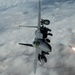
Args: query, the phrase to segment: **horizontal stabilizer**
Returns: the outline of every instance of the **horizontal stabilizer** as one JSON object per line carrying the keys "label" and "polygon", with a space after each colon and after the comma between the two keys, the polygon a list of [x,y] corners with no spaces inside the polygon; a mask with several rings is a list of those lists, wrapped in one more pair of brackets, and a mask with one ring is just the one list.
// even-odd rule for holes
{"label": "horizontal stabilizer", "polygon": [[28,44],[20,43],[18,44],[23,45],[33,47],[33,45],[32,44]]}
{"label": "horizontal stabilizer", "polygon": [[23,26],[19,25],[19,27],[24,27],[33,28],[37,28],[37,26]]}

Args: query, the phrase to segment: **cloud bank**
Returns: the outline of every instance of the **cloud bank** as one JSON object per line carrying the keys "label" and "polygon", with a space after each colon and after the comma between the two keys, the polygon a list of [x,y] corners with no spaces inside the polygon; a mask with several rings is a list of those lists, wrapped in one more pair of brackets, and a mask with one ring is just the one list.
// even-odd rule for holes
{"label": "cloud bank", "polygon": [[[38,4],[36,0],[34,1],[35,0],[30,1],[30,0],[25,1],[27,0],[20,1],[22,0],[16,0],[16,3],[15,0],[10,0],[6,1],[4,0],[0,0],[1,5],[0,8],[0,75],[34,75],[33,70],[35,69],[33,68],[34,52],[35,50],[36,49],[23,46],[18,45],[19,42],[30,43],[32,43],[33,38],[35,37],[34,32],[36,29],[19,28],[18,26],[21,25],[37,25],[37,10],[38,12],[37,8]],[[43,0],[42,3],[42,17],[45,18],[49,19],[51,22],[50,26],[47,26],[52,29],[53,37],[48,37],[51,39],[51,43],[53,51],[50,54],[50,56],[47,56],[48,60],[48,61],[42,68],[38,63],[38,67],[36,75],[75,75],[75,62],[74,57],[75,59],[75,53],[68,45],[75,46],[75,24],[74,26],[75,22],[75,3],[73,0],[69,1],[64,1],[64,0],[61,2],[58,0],[53,0],[52,4],[51,1],[47,0],[47,2]]]}

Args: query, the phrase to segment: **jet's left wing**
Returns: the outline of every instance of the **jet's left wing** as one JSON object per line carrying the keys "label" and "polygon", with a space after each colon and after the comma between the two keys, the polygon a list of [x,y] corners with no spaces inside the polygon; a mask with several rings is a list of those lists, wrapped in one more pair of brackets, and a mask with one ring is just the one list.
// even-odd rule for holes
{"label": "jet's left wing", "polygon": [[38,48],[36,48],[36,50],[34,62],[34,75],[36,72],[37,68],[38,56]]}

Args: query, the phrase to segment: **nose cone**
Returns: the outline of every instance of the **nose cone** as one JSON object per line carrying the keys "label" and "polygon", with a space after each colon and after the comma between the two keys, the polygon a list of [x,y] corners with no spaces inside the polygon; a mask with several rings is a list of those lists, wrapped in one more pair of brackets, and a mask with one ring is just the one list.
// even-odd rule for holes
{"label": "nose cone", "polygon": [[35,48],[39,48],[41,51],[50,52],[51,52],[51,46],[46,42],[42,40],[38,40],[37,42],[36,39],[33,43],[33,45]]}
{"label": "nose cone", "polygon": [[34,41],[33,44],[34,47],[37,48],[39,47],[40,43],[39,41]]}

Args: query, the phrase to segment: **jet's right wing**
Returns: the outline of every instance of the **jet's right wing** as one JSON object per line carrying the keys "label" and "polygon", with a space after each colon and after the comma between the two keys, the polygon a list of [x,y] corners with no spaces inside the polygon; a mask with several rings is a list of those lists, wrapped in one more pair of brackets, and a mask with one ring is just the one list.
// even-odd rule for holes
{"label": "jet's right wing", "polygon": [[38,25],[36,26],[23,26],[19,25],[19,27],[23,27],[34,28],[38,28],[39,31],[41,25],[40,20],[41,22],[41,4],[40,0],[39,0],[39,1],[38,5],[39,3],[38,11]]}
{"label": "jet's right wing", "polygon": [[39,0],[39,4],[38,13],[38,29],[40,29],[40,28],[41,22],[40,24],[41,18],[41,4],[40,0]]}

